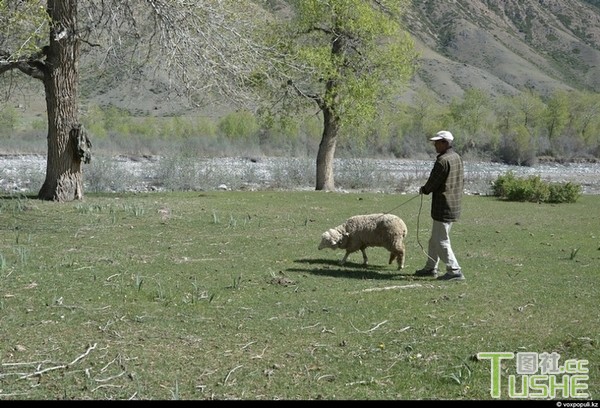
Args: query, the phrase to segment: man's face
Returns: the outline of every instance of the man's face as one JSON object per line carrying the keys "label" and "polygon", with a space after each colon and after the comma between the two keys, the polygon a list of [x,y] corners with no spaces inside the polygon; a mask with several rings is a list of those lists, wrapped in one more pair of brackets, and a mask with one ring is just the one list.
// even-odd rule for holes
{"label": "man's face", "polygon": [[446,140],[440,139],[442,140],[438,140],[434,141],[434,145],[437,153],[444,153],[448,148],[448,143]]}

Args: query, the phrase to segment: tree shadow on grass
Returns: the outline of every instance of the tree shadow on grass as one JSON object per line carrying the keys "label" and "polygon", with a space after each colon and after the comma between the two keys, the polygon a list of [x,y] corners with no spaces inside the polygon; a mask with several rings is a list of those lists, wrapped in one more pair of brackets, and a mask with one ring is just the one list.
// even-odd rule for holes
{"label": "tree shadow on grass", "polygon": [[37,194],[24,194],[18,193],[20,194],[0,194],[0,200],[17,200],[28,199],[35,200],[39,199]]}
{"label": "tree shadow on grass", "polygon": [[394,269],[387,265],[364,265],[360,263],[348,261],[343,265],[339,265],[339,260],[329,259],[298,259],[293,262],[309,265],[305,268],[289,268],[285,271],[291,272],[306,273],[321,276],[326,276],[342,278],[379,280],[402,279],[406,279],[413,276],[412,273],[405,272],[400,270]]}

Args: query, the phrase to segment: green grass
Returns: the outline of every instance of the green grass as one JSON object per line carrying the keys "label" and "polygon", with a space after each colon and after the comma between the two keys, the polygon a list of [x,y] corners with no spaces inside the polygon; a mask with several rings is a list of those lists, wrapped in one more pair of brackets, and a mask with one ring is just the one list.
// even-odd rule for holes
{"label": "green grass", "polygon": [[[600,196],[582,196],[576,203],[560,205],[508,202],[489,197],[465,196],[463,219],[452,226],[453,245],[467,282],[440,282],[410,276],[423,265],[430,224],[428,197],[412,199],[412,195],[309,192],[238,192],[122,194],[87,194],[85,202],[60,204],[24,198],[0,197],[0,399],[490,399],[490,361],[476,359],[478,352],[558,352],[562,359],[589,360],[589,392],[596,400],[600,394],[599,314],[600,232],[597,218]],[[360,253],[352,254],[344,267],[337,263],[344,253],[317,249],[321,233],[355,214],[392,211],[408,225],[406,269],[398,271],[383,248],[368,248],[370,266],[363,267]],[[516,374],[513,360],[503,367],[503,374]]]}

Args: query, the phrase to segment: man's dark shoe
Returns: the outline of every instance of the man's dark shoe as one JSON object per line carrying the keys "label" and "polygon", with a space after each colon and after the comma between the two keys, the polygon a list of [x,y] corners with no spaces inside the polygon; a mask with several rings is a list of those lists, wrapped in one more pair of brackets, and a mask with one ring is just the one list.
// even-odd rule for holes
{"label": "man's dark shoe", "polygon": [[465,279],[464,275],[460,272],[456,273],[450,272],[448,272],[443,275],[438,277],[437,276],[437,280],[444,281],[464,281]]}
{"label": "man's dark shoe", "polygon": [[424,269],[417,270],[414,274],[414,276],[421,277],[431,277],[436,278],[438,275],[438,270],[436,269],[432,269],[422,268]]}

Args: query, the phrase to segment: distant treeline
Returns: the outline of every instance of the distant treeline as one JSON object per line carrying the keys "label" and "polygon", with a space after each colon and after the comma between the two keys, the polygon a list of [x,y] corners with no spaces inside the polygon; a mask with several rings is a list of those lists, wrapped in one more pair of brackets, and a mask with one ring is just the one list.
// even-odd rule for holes
{"label": "distant treeline", "polygon": [[[381,106],[379,118],[371,124],[344,130],[340,135],[336,156],[342,157],[382,157],[415,158],[432,152],[427,138],[442,128],[454,132],[456,149],[473,158],[503,162],[508,164],[531,165],[540,159],[566,161],[577,159],[594,161],[600,159],[600,94],[595,93],[559,91],[545,99],[531,90],[513,96],[491,97],[478,89],[468,89],[461,98],[445,104],[427,91],[419,92],[410,103],[400,102],[394,106]],[[166,154],[178,149],[184,154],[205,156],[230,155],[245,153],[268,155],[315,156],[321,137],[321,120],[313,115],[299,116],[265,126],[259,116],[247,111],[234,111],[216,119],[203,116],[159,117],[138,117],[115,107],[91,106],[81,116],[95,148],[113,154]],[[45,118],[40,117],[33,121],[25,121],[23,112],[17,108],[5,105],[0,112],[0,136],[4,148],[20,153],[45,149],[46,125]]]}

